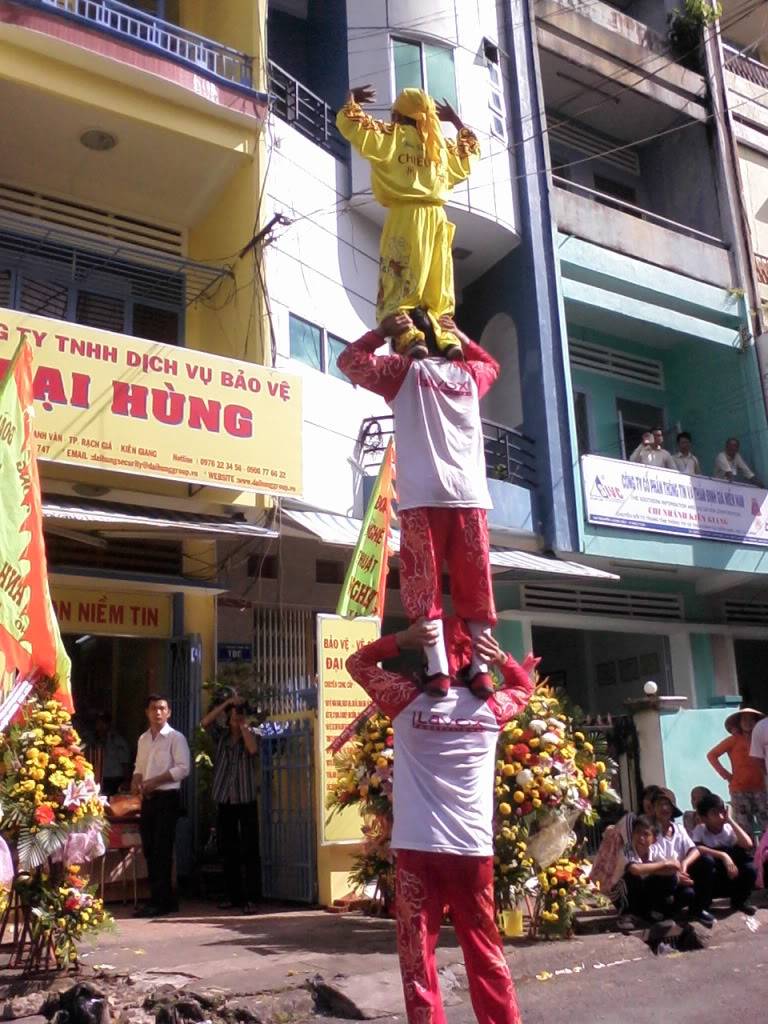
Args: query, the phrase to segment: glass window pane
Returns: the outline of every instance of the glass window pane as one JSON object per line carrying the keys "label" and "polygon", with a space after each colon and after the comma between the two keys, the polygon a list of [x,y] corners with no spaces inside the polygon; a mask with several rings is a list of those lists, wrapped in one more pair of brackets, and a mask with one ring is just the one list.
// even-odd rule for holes
{"label": "glass window pane", "polygon": [[320,328],[291,314],[289,318],[290,348],[291,358],[296,359],[317,370],[322,370],[322,338]]}
{"label": "glass window pane", "polygon": [[405,88],[415,87],[423,88],[420,45],[398,40],[393,40],[394,47],[395,91],[397,95]]}
{"label": "glass window pane", "polygon": [[133,314],[132,334],[137,337],[170,344],[179,344],[180,315],[177,310],[169,310],[140,303],[134,303]]}
{"label": "glass window pane", "polygon": [[347,347],[347,342],[340,338],[329,333],[327,336],[327,343],[328,349],[327,353],[328,363],[328,373],[331,375],[348,382],[348,378],[339,369],[337,365],[337,360],[339,356]]}
{"label": "glass window pane", "polygon": [[445,98],[452,106],[457,107],[457,97],[453,50],[443,47],[437,47],[426,44],[424,46],[426,67],[427,89],[431,96],[439,103]]}
{"label": "glass window pane", "polygon": [[79,291],[77,295],[75,319],[77,323],[97,328],[118,332],[123,332],[125,328],[125,303],[123,299],[107,296],[85,291]]}
{"label": "glass window pane", "polygon": [[69,290],[67,286],[43,280],[36,280],[25,276],[22,281],[19,305],[20,309],[26,312],[55,317],[65,317],[67,313]]}

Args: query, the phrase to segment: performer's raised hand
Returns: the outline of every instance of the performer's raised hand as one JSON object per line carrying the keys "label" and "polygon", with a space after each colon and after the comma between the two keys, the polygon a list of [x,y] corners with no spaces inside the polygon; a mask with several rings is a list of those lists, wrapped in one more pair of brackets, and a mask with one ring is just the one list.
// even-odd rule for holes
{"label": "performer's raised hand", "polygon": [[376,93],[375,89],[372,85],[368,84],[359,87],[351,88],[348,99],[361,105],[375,102],[376,98]]}
{"label": "performer's raised hand", "polygon": [[481,660],[490,664],[505,665],[507,660],[507,655],[501,648],[498,642],[492,634],[488,632],[484,632],[475,638],[474,643],[474,648],[477,655]]}
{"label": "performer's raised hand", "polygon": [[434,646],[438,641],[440,633],[438,623],[422,618],[411,624],[406,630],[401,631],[396,634],[397,644],[401,650],[410,649],[421,649]]}
{"label": "performer's raised hand", "polygon": [[467,335],[458,328],[452,315],[448,314],[443,314],[438,320],[439,325],[445,330],[453,333],[458,338],[462,345],[466,343],[470,340]]}
{"label": "performer's raised hand", "polygon": [[442,102],[436,103],[436,111],[438,118],[442,121],[452,124],[458,130],[463,128],[464,124],[460,117],[448,100],[443,98]]}
{"label": "performer's raised hand", "polygon": [[413,326],[413,322],[408,314],[403,312],[398,312],[385,317],[375,330],[382,338],[395,337],[403,333]]}

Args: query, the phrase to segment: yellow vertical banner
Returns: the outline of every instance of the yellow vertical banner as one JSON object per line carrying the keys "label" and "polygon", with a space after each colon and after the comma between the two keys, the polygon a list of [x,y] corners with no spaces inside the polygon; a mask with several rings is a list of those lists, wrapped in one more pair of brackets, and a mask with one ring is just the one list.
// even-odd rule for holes
{"label": "yellow vertical banner", "polygon": [[328,744],[371,703],[366,693],[350,676],[345,664],[348,657],[361,647],[376,640],[380,633],[380,624],[377,618],[365,617],[349,619],[329,614],[319,614],[317,619],[318,699],[317,758],[320,791],[318,801],[319,840],[322,845],[359,842],[362,838],[361,827],[363,823],[357,807],[353,806],[327,820],[326,805],[328,793],[336,787],[337,775],[333,753],[328,750]]}

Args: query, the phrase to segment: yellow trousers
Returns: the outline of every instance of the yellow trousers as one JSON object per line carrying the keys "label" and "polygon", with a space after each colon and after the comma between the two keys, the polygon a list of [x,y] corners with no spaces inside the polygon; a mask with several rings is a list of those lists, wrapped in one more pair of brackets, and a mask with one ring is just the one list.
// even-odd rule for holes
{"label": "yellow trousers", "polygon": [[454,313],[455,305],[452,248],[455,226],[449,222],[441,205],[404,205],[390,207],[381,235],[379,282],[376,316],[378,323],[391,314],[420,307],[428,311],[435,327],[438,346],[442,348],[456,343],[455,335],[443,333],[436,324],[440,316]]}

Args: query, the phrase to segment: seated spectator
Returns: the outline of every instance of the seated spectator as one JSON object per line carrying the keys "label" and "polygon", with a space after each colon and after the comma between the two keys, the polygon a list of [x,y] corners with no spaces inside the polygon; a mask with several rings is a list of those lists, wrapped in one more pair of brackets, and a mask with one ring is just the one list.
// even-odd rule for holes
{"label": "seated spectator", "polygon": [[756,908],[747,901],[755,886],[756,872],[752,859],[753,841],[731,817],[721,798],[714,793],[701,799],[697,809],[702,822],[694,831],[694,839],[701,853],[701,867],[697,881],[697,890],[706,908],[714,897],[727,895],[734,910],[740,910],[750,916],[756,914]]}
{"label": "seated spectator", "polygon": [[646,431],[642,436],[641,442],[630,456],[630,461],[646,465],[651,465],[677,471],[677,466],[669,452],[663,448],[663,432],[658,428],[656,431]]}
{"label": "seated spectator", "polygon": [[724,450],[718,454],[715,461],[714,472],[714,477],[734,482],[739,478],[759,487],[763,486],[760,480],[739,453],[740,443],[738,438],[732,437],[726,440]]}
{"label": "seated spectator", "polygon": [[658,920],[689,907],[694,901],[693,881],[682,869],[680,861],[676,858],[653,858],[654,847],[658,837],[655,824],[649,817],[642,815],[634,820],[630,842],[625,849],[626,865],[624,880],[626,887],[628,911],[637,917],[654,920]]}
{"label": "seated spectator", "polygon": [[[743,708],[727,717],[724,724],[729,736],[709,751],[707,759],[716,772],[727,781],[735,820],[751,836],[760,835],[768,826],[768,797],[766,793],[763,766],[760,762],[750,756],[751,741],[754,729],[764,717],[762,713],[750,708]],[[730,762],[730,771],[722,765],[721,757],[726,754]]]}
{"label": "seated spectator", "polygon": [[662,788],[656,794],[653,804],[653,821],[657,831],[657,837],[652,847],[650,857],[651,861],[677,864],[676,876],[678,885],[676,904],[681,909],[690,909],[691,915],[709,928],[715,920],[706,908],[706,885],[703,896],[698,886],[700,851],[684,828],[675,819],[682,817],[682,813],[677,806],[675,796],[670,789]]}
{"label": "seated spectator", "polygon": [[684,431],[677,434],[677,451],[673,458],[677,468],[680,472],[689,475],[701,475],[700,462],[692,450],[692,439],[690,433]]}
{"label": "seated spectator", "polygon": [[692,837],[695,827],[701,823],[696,808],[698,804],[703,798],[712,792],[706,787],[702,786],[697,786],[692,789],[690,795],[691,809],[683,813],[683,825],[688,834]]}
{"label": "seated spectator", "polygon": [[[637,815],[630,810],[614,824],[607,827],[603,834],[600,846],[594,859],[590,875],[592,881],[599,885],[600,890],[620,908],[626,904],[626,892],[623,880],[626,863],[624,852],[631,840],[632,832]],[[653,799],[659,787],[651,784],[643,789],[640,802],[643,814],[649,817],[652,813]]]}

